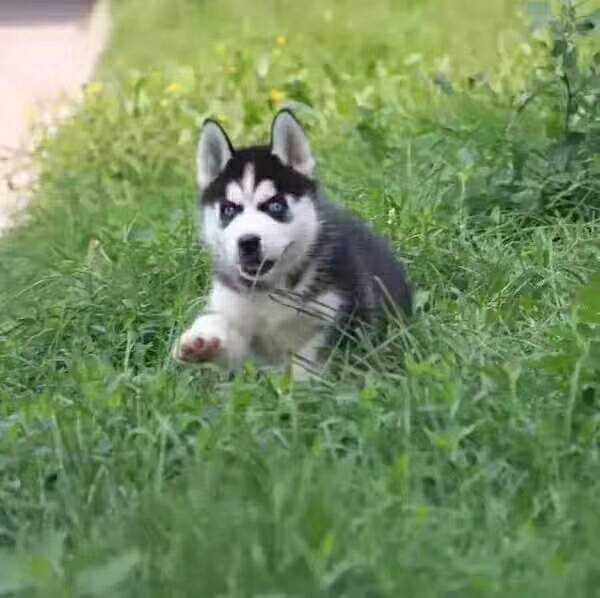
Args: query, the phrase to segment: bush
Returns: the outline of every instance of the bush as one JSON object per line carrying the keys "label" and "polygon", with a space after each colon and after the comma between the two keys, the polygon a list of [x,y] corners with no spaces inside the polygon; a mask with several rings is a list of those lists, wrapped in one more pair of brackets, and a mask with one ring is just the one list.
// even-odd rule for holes
{"label": "bush", "polygon": [[[494,207],[513,211],[535,221],[557,213],[587,220],[597,218],[600,212],[600,52],[594,52],[598,44],[588,44],[586,38],[600,35],[600,10],[581,15],[572,0],[563,0],[553,16],[546,2],[529,2],[529,10],[533,18],[534,38],[538,47],[542,49],[542,62],[532,69],[532,76],[525,90],[518,99],[515,111],[494,153],[484,164],[467,191],[467,202],[474,212],[491,211]],[[529,126],[523,130],[521,120],[526,111],[536,111],[539,130],[532,135]]]}

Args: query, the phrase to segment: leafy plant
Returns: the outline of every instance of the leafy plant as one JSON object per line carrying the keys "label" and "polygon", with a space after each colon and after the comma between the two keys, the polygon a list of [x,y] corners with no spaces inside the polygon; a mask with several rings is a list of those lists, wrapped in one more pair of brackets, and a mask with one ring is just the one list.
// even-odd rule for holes
{"label": "leafy plant", "polygon": [[[488,164],[489,174],[472,185],[468,200],[475,211],[488,210],[494,206],[515,211],[530,218],[539,219],[556,212],[590,220],[600,215],[600,43],[600,8],[586,15],[584,2],[577,4],[572,0],[561,0],[553,13],[549,2],[530,2],[528,6],[536,42],[542,50],[543,62],[535,68],[527,90],[522,93],[498,151]],[[520,124],[526,112],[537,112],[526,128]],[[531,121],[537,122],[539,130],[532,133]]]}

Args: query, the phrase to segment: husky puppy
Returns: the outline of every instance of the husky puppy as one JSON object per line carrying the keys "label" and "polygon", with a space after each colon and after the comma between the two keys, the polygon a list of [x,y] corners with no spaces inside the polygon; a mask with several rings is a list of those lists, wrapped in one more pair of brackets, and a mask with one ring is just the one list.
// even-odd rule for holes
{"label": "husky puppy", "polygon": [[361,321],[371,322],[386,304],[393,309],[411,313],[412,295],[403,265],[396,259],[387,243],[373,233],[369,227],[326,199],[315,177],[315,162],[305,131],[290,111],[281,110],[272,123],[270,145],[235,149],[225,132],[217,122],[208,119],[202,128],[197,155],[197,177],[200,193],[200,208],[204,241],[214,257],[214,277],[207,307],[175,344],[172,357],[183,363],[217,362],[231,368],[239,367],[250,355],[272,364],[289,363],[295,378],[303,378],[321,371],[327,347],[331,347],[334,332]]}

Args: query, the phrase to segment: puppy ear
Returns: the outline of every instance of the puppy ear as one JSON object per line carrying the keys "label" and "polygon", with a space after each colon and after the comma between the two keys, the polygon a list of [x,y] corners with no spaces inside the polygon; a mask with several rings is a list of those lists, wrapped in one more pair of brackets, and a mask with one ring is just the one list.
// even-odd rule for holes
{"label": "puppy ear", "polygon": [[203,190],[218,177],[234,154],[233,147],[225,132],[217,122],[212,120],[205,120],[201,133],[197,153],[197,179],[200,189]]}
{"label": "puppy ear", "polygon": [[298,172],[308,177],[312,177],[315,166],[315,160],[312,154],[307,136],[304,130],[300,124],[289,110],[283,109],[276,115],[272,125],[271,136],[271,153],[278,157],[284,164],[289,166]]}

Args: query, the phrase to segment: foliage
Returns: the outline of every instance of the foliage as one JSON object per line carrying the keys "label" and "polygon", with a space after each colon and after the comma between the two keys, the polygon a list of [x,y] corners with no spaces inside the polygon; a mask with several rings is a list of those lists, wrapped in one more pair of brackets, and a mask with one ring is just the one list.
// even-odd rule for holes
{"label": "foliage", "polygon": [[[597,107],[585,99],[595,89],[597,38],[580,36],[596,18],[576,19],[569,4],[543,32],[528,32],[513,2],[440,1],[259,3],[134,0],[116,6],[115,40],[99,81],[88,87],[84,110],[43,148],[41,192],[28,225],[0,242],[0,595],[279,596],[371,596],[596,595],[599,582],[600,402],[600,222],[593,217],[598,195],[594,148]],[[367,338],[358,351],[339,351],[335,375],[311,384],[295,384],[279,373],[248,367],[233,379],[215,369],[181,370],[168,359],[173,339],[197,312],[209,282],[209,262],[196,244],[193,157],[199,124],[210,114],[222,119],[238,143],[263,139],[274,110],[285,103],[297,109],[310,131],[328,191],[390,237],[407,262],[417,289],[417,315],[407,328],[390,321],[384,342]],[[538,2],[534,11],[542,21],[549,14]]]}
{"label": "foliage", "polygon": [[[597,39],[600,34],[600,8],[586,14],[585,9],[591,3],[582,3],[579,7],[571,0],[562,0],[553,16],[548,2],[530,2],[528,6],[533,21],[535,42],[542,48],[544,60],[533,69],[527,88],[520,97],[514,117],[510,122],[500,151],[494,154],[485,174],[470,193],[469,202],[476,210],[489,209],[490,205],[497,205],[502,209],[512,209],[536,219],[557,212],[578,218],[597,219],[600,209],[600,56]],[[541,111],[545,132],[541,135],[523,137],[515,128],[524,111],[537,110]],[[589,44],[585,38],[593,36],[597,38]]]}

